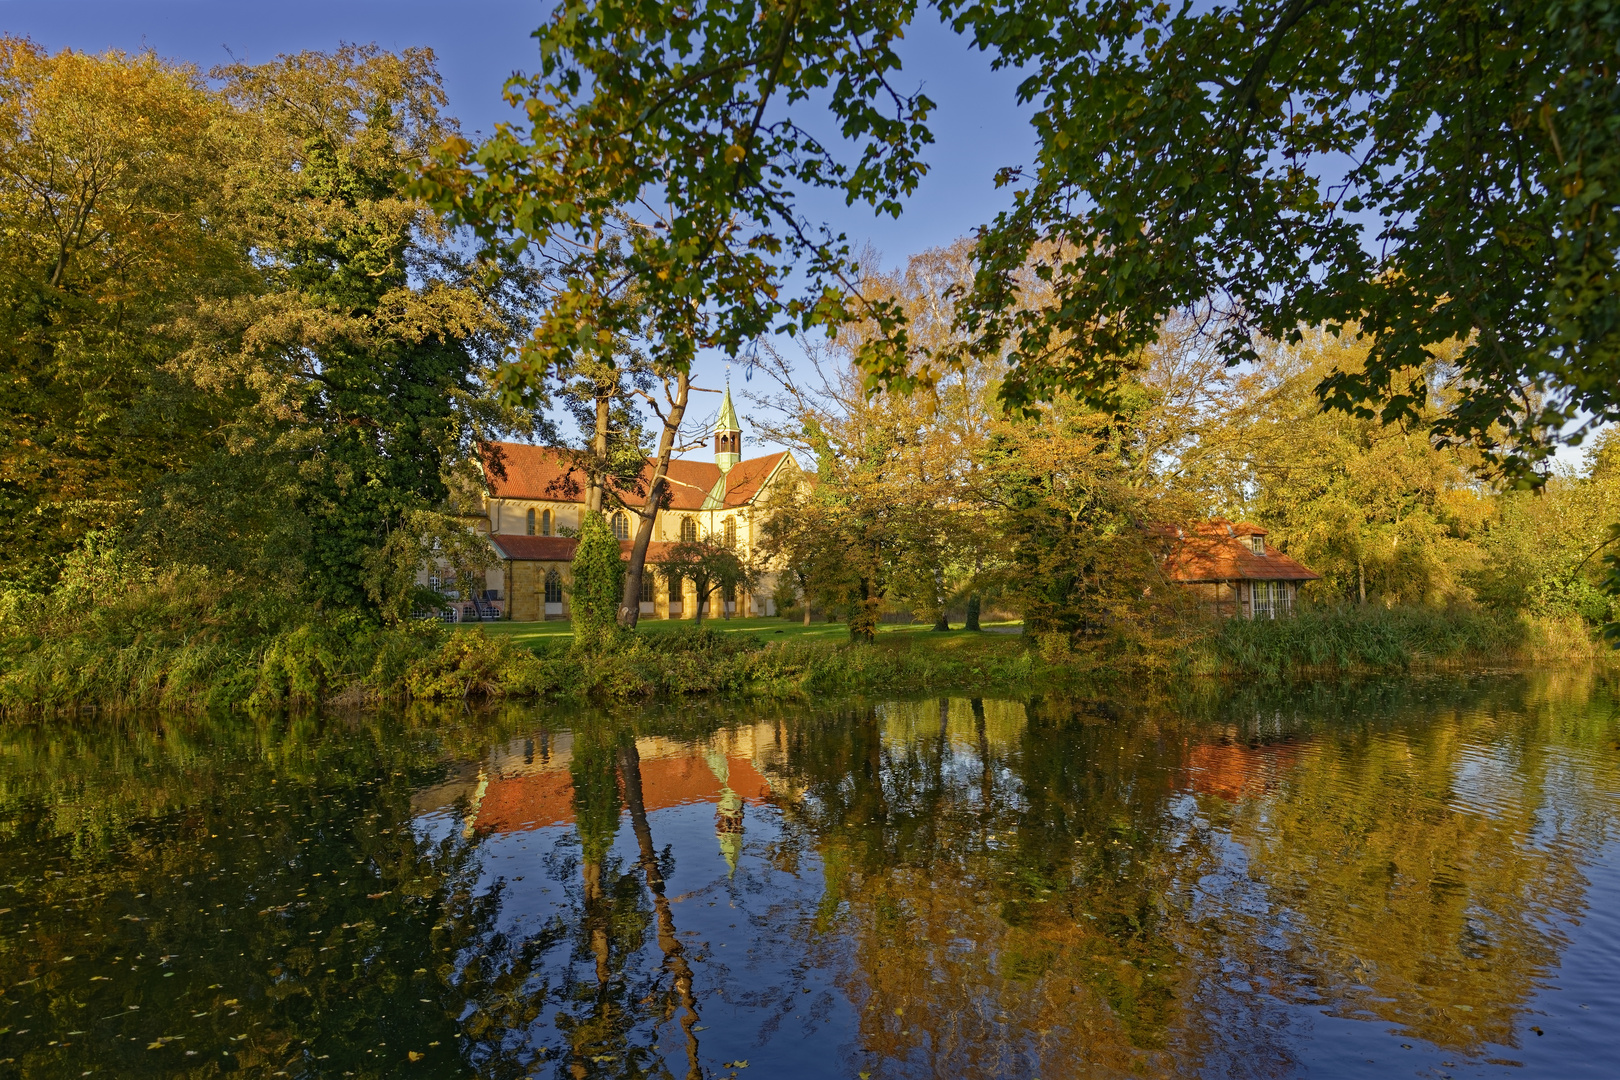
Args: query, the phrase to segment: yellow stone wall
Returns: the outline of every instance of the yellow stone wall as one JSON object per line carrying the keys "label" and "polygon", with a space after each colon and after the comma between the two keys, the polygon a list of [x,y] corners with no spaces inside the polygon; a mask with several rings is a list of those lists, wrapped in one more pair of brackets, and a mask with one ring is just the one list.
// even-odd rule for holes
{"label": "yellow stone wall", "polygon": [[[776,484],[802,482],[802,473],[790,457],[771,483],[748,506],[718,510],[687,510],[661,511],[655,522],[653,540],[678,542],[683,518],[694,517],[701,536],[723,536],[726,519],[735,519],[738,545],[746,552],[754,549],[760,540],[764,519],[757,506]],[[570,610],[567,588],[570,581],[568,562],[513,561],[502,563],[503,593],[508,599],[508,617],[516,621],[537,621],[545,618],[543,600],[545,574],[554,569],[562,574],[565,587],[562,617],[567,618]],[[576,530],[584,507],[578,503],[549,500],[492,498],[485,496],[483,528],[498,535],[526,535],[527,510],[552,510],[553,522]],[[668,587],[660,576],[654,591],[655,613],[642,618],[669,619]],[[689,582],[683,583],[683,605],[679,618],[692,619],[696,616],[695,588]],[[767,572],[755,592],[761,614],[773,588],[775,574]],[[748,616],[752,596],[744,590],[737,591],[735,616]],[[711,598],[708,619],[723,616],[721,594],[717,589]]]}

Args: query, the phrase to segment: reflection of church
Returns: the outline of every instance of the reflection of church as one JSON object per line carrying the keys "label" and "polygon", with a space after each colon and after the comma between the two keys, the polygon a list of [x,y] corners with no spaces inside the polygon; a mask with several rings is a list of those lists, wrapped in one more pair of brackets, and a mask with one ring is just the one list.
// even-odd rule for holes
{"label": "reflection of church", "polygon": [[[741,848],[745,804],[763,802],[773,791],[765,762],[774,759],[778,741],[776,727],[763,724],[718,732],[707,748],[655,737],[636,738],[644,807],[648,813],[667,808],[707,803],[716,807],[716,829],[720,852],[733,871]],[[419,795],[415,812],[465,799],[469,805],[465,828],[475,834],[507,834],[575,823],[575,794],[572,774],[573,736],[562,734],[513,741],[492,755],[482,769]]]}
{"label": "reflection of church", "polygon": [[[522,621],[569,617],[568,584],[576,534],[585,510],[585,478],[581,469],[555,448],[497,441],[488,447],[482,464],[485,482],[482,510],[475,527],[489,536],[500,564],[488,572],[486,585],[507,616]],[[758,546],[767,496],[778,484],[799,484],[803,474],[786,451],[751,459],[742,458],[742,430],[727,388],[715,426],[713,462],[675,458],[668,466],[668,502],[658,511],[648,557],[653,562],[672,544],[711,537],[746,553]],[[660,580],[650,569],[643,579],[641,615],[656,618],[694,618],[699,600],[690,582]],[[755,591],[710,597],[707,613],[743,615],[773,615],[772,582],[767,579]],[[608,511],[608,522],[627,554],[640,518],[619,507]],[[628,508],[644,506],[644,497],[633,491],[617,491],[615,496]],[[649,481],[655,464],[650,458],[642,476]]]}

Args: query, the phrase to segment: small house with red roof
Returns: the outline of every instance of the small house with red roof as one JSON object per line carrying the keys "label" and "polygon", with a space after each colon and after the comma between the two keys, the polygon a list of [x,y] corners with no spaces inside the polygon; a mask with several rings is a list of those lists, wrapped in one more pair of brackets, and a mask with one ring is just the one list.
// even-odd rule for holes
{"label": "small house with red roof", "polygon": [[[516,621],[568,618],[568,584],[577,531],[585,511],[585,473],[566,453],[554,448],[498,441],[487,448],[483,460],[483,511],[475,527],[488,535],[500,565],[490,573],[491,592],[499,579],[502,607]],[[647,561],[653,563],[673,544],[712,536],[747,552],[759,542],[767,494],[781,484],[800,484],[803,474],[787,451],[745,460],[742,455],[742,431],[727,387],[714,430],[714,460],[673,459],[669,465],[666,503],[657,513]],[[641,611],[645,618],[694,618],[698,602],[691,582],[661,580],[649,567],[642,584]],[[724,603],[727,614],[775,615],[769,574],[756,591],[709,599],[712,614]],[[621,507],[643,507],[645,496],[637,491],[614,491],[621,508],[608,510],[608,521],[628,558],[637,518]],[[649,488],[655,462],[647,460],[640,491]]]}
{"label": "small house with red roof", "polygon": [[1321,576],[1266,542],[1267,531],[1247,522],[1235,523],[1219,518],[1188,528],[1164,526],[1157,530],[1166,543],[1163,565],[1167,578],[1193,591],[1218,617],[1277,618],[1292,614],[1297,604],[1299,586]]}

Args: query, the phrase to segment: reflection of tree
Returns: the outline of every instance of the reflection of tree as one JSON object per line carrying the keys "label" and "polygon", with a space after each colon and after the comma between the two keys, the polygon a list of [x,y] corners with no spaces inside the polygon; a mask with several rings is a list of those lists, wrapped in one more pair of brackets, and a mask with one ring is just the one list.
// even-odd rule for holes
{"label": "reflection of tree", "polygon": [[[1297,1074],[1288,1037],[1271,1031],[1300,1001],[1382,1021],[1459,1051],[1513,1039],[1518,1010],[1562,946],[1547,925],[1581,910],[1580,865],[1612,829],[1604,794],[1620,787],[1606,688],[1561,675],[1514,684],[1388,680],[1331,687],[1243,688],[1188,703],[1188,720],[1065,702],[940,701],[785,712],[770,767],[784,829],[771,854],[777,867],[821,865],[825,893],[802,927],[783,922],[808,955],[755,940],[757,960],[833,969],[858,1015],[859,1070],[881,1075]],[[0,928],[7,1048],[21,1077],[76,1075],[88,1067],[134,1077],[208,1073],[212,1061],[255,1073],[527,1077],[546,1067],[563,1076],[703,1075],[698,1043],[700,955],[682,944],[665,884],[673,859],[655,844],[635,735],[675,733],[700,754],[721,717],[579,718],[570,749],[576,830],[544,863],[567,891],[555,913],[536,921],[485,851],[501,842],[430,814],[411,820],[411,793],[446,776],[446,750],[473,762],[508,719],[210,720],[0,729],[0,857],[8,868]],[[614,847],[626,811],[635,841]],[[738,893],[763,879],[739,872]]]}
{"label": "reflection of tree", "polygon": [[441,775],[448,734],[436,734],[397,719],[338,721],[228,718],[0,728],[0,757],[6,764],[0,794],[0,859],[8,868],[10,919],[27,919],[28,934],[6,934],[0,970],[16,1015],[35,1014],[7,1038],[15,1076],[59,1077],[91,1070],[123,1076],[175,1076],[194,1061],[262,1074],[312,1068],[370,1078],[395,1075],[415,1051],[421,1075],[458,1069],[455,1011],[441,978],[455,952],[441,926],[476,853],[455,836],[433,841],[412,832],[411,790]]}
{"label": "reflection of tree", "polygon": [[[655,906],[658,944],[664,958],[663,968],[670,976],[685,1038],[688,1080],[700,1080],[702,1073],[698,1059],[698,1042],[695,1029],[699,1018],[693,992],[693,975],[683,947],[678,938],[669,901],[665,896],[663,871],[659,863],[645,809],[639,754],[633,741],[628,741],[618,749],[618,768],[640,855],[640,863]],[[675,1006],[666,1007],[666,1016],[674,1011]]]}
{"label": "reflection of tree", "polygon": [[1230,829],[1247,851],[1246,877],[1265,889],[1264,922],[1274,925],[1284,908],[1295,931],[1268,949],[1263,925],[1233,926],[1226,937],[1228,956],[1261,974],[1283,967],[1310,972],[1313,996],[1339,1014],[1378,1018],[1441,1046],[1473,1051],[1488,1043],[1514,1045],[1517,1020],[1539,978],[1555,966],[1562,942],[1551,929],[1561,914],[1579,912],[1584,886],[1579,863],[1601,845],[1608,807],[1597,793],[1614,786],[1612,761],[1597,776],[1585,771],[1604,759],[1572,757],[1562,745],[1584,736],[1597,744],[1584,694],[1575,708],[1538,707],[1526,718],[1504,701],[1490,709],[1460,708],[1437,715],[1432,702],[1402,706],[1374,721],[1322,730],[1292,759],[1283,777],[1266,795],[1232,804],[1205,800],[1213,824]]}
{"label": "reflection of tree", "polygon": [[983,702],[844,714],[834,723],[812,717],[789,727],[786,769],[807,796],[785,810],[791,827],[819,849],[827,881],[818,927],[853,939],[856,957],[848,991],[862,1006],[862,1047],[893,1062],[910,1061],[920,1074],[974,1076],[1164,1066],[1160,1048],[1177,1017],[1175,948],[1162,923],[1167,803],[1183,745],[1146,724],[1094,724],[1072,710],[1037,703],[1025,723],[991,740]]}

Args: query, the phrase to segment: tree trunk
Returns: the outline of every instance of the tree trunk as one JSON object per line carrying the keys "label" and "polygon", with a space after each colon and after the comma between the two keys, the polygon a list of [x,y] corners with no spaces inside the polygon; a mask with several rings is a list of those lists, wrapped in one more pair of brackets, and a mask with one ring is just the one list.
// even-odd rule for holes
{"label": "tree trunk", "polygon": [[647,553],[667,484],[667,473],[674,446],[688,401],[690,383],[688,374],[681,373],[676,376],[676,390],[660,436],[657,459],[643,508],[638,513],[638,524],[630,555],[622,599],[617,618],[619,625],[628,629],[635,629],[639,620],[640,593]]}
{"label": "tree trunk", "polygon": [[802,625],[808,627],[811,625],[812,617],[811,605],[806,598],[802,619]]}
{"label": "tree trunk", "polygon": [[1366,591],[1364,569],[1362,561],[1359,558],[1357,562],[1358,580],[1359,606],[1365,607],[1366,602]]}
{"label": "tree trunk", "polygon": [[981,599],[976,593],[969,597],[965,626],[965,630],[976,632],[980,631]]}
{"label": "tree trunk", "polygon": [[881,596],[875,594],[868,579],[862,578],[860,582],[861,597],[858,603],[851,607],[848,627],[851,641],[870,644],[874,641],[878,617],[881,607]]}
{"label": "tree trunk", "polygon": [[611,394],[604,394],[599,386],[595,400],[595,417],[596,425],[592,445],[593,460],[587,479],[586,502],[587,510],[592,513],[599,513],[603,510],[608,453]]}

